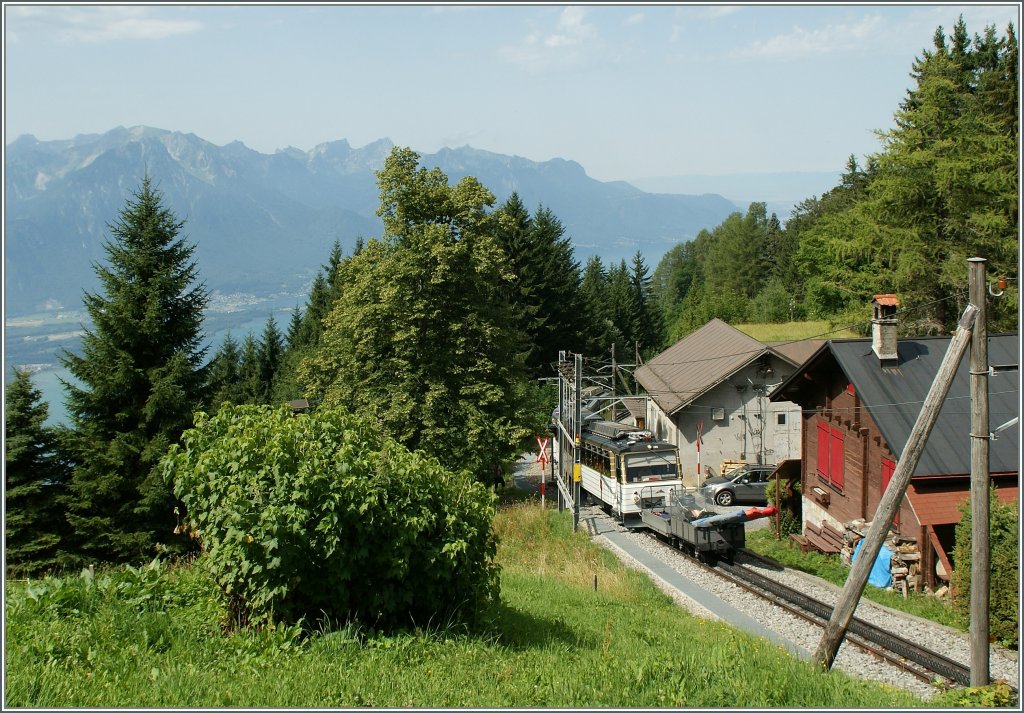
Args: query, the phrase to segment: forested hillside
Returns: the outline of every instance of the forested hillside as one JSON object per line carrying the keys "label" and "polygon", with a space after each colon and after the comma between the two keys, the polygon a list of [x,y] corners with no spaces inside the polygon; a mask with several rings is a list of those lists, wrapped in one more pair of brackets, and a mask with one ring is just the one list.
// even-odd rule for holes
{"label": "forested hillside", "polygon": [[1001,36],[993,26],[972,37],[961,17],[948,37],[941,27],[936,30],[932,47],[914,61],[911,71],[915,83],[895,112],[895,128],[878,133],[881,149],[861,162],[852,154],[838,184],[824,195],[809,197],[798,205],[784,227],[759,204],[752,204],[745,214],[736,213],[712,230],[701,231],[695,240],[675,247],[662,258],[654,273],[654,293],[670,324],[668,336],[672,342],[716,316],[728,321],[777,322],[804,318],[827,319],[846,324],[862,323],[869,317],[867,305],[874,294],[897,293],[908,316],[900,325],[905,334],[936,334],[952,327],[966,303],[966,258],[986,257],[990,274],[1009,278],[1006,294],[990,306],[990,330],[1015,330],[1018,324],[1019,188],[1018,38],[1012,25]]}

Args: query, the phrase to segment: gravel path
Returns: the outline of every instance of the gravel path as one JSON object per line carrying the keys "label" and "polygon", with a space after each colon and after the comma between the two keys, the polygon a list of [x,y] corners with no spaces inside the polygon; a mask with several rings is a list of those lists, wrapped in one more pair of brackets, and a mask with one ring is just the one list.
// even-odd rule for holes
{"label": "gravel path", "polygon": [[[641,532],[628,532],[629,541],[686,577],[699,587],[712,593],[736,609],[755,619],[779,636],[812,653],[818,648],[823,630],[705,571],[679,553]],[[967,634],[933,622],[899,612],[862,599],[854,615],[870,623],[887,627],[901,636],[967,665],[970,661],[970,643]],[[849,674],[908,690],[926,699],[940,692],[939,688],[921,680],[844,642],[839,649],[833,667]],[[760,573],[832,605],[836,603],[840,589],[818,578],[791,569],[777,570],[766,566],[760,560],[740,553],[736,562],[757,568]],[[599,533],[611,530],[627,532],[597,507],[583,507],[581,511],[581,523],[585,517],[591,524],[595,542],[611,550],[630,566],[645,569],[637,561]],[[1019,690],[1020,662],[1016,652],[993,646],[990,651],[990,673],[993,678],[1002,678]],[[536,489],[539,482],[539,468],[528,455],[517,463],[514,478],[520,487]],[[708,610],[680,592],[657,580],[657,584],[682,606],[705,618],[713,616]]]}

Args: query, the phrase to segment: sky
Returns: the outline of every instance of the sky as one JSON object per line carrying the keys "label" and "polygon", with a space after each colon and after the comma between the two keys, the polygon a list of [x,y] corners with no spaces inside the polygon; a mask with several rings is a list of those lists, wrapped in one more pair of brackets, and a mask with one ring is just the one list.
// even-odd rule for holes
{"label": "sky", "polygon": [[971,35],[994,23],[1001,36],[1011,21],[1019,37],[1020,4],[771,4],[463,5],[386,4],[52,5],[4,2],[4,146],[25,133],[46,141],[140,125],[191,133],[220,146],[237,140],[264,154],[291,146],[306,151],[323,142],[345,139],[355,148],[383,138],[424,153],[463,145],[538,161],[561,158],[579,162],[591,177],[604,181],[666,176],[840,171],[851,154],[860,158],[881,150],[876,131],[892,128],[893,116],[911,83],[910,70],[940,25],[949,33],[961,14]]}

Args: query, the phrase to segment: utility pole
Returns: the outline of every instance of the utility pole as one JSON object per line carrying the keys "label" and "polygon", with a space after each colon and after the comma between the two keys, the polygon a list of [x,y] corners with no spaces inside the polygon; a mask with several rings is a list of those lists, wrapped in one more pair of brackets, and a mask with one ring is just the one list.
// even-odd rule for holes
{"label": "utility pole", "polygon": [[986,310],[986,259],[977,257],[969,259],[969,287],[970,303],[978,310],[973,329],[970,358],[971,419],[971,499],[972,529],[970,612],[971,686],[986,686],[989,682],[990,527],[990,485],[988,364]]}
{"label": "utility pole", "polygon": [[[580,505],[581,449],[581,431],[582,409],[581,397],[582,375],[582,355],[578,354],[572,355],[564,350],[559,352],[559,401],[557,429],[559,448],[558,508],[560,512],[571,506],[573,510],[573,531],[578,529]],[[574,356],[574,361],[570,363],[569,356]]]}
{"label": "utility pole", "polygon": [[581,491],[581,460],[582,404],[581,400],[582,382],[582,354],[575,354],[574,381],[574,409],[573,488],[573,532],[578,530],[580,515]]}
{"label": "utility pole", "polygon": [[611,416],[610,420],[616,421],[616,406],[615,402],[617,369],[615,351],[615,343],[613,340],[611,347],[611,366],[612,370],[611,379]]}
{"label": "utility pole", "polygon": [[926,397],[921,411],[913,427],[888,487],[883,494],[860,552],[852,567],[814,656],[814,662],[824,670],[831,668],[876,559],[922,454],[929,435],[951,385],[959,364],[971,341],[972,328],[978,311],[973,305],[968,305],[960,319],[956,330]]}

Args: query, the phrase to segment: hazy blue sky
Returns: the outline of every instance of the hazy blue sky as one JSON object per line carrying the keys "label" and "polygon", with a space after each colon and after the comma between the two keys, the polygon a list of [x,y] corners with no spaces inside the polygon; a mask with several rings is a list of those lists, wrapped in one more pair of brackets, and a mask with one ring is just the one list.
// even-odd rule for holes
{"label": "hazy blue sky", "polygon": [[861,157],[880,148],[873,130],[887,128],[909,84],[912,61],[928,47],[939,24],[949,32],[961,12],[972,35],[993,22],[1002,35],[1009,21],[1019,28],[1020,2],[999,4],[857,5],[459,5],[232,5],[66,6],[5,3],[5,145],[26,132],[46,141],[140,124],[195,134],[220,146],[236,139],[265,154],[290,145],[307,151],[319,143],[345,138],[356,148],[383,137],[423,152],[464,145],[541,161],[556,157],[577,160],[595,179],[608,180],[687,174],[840,170],[851,153]]}

